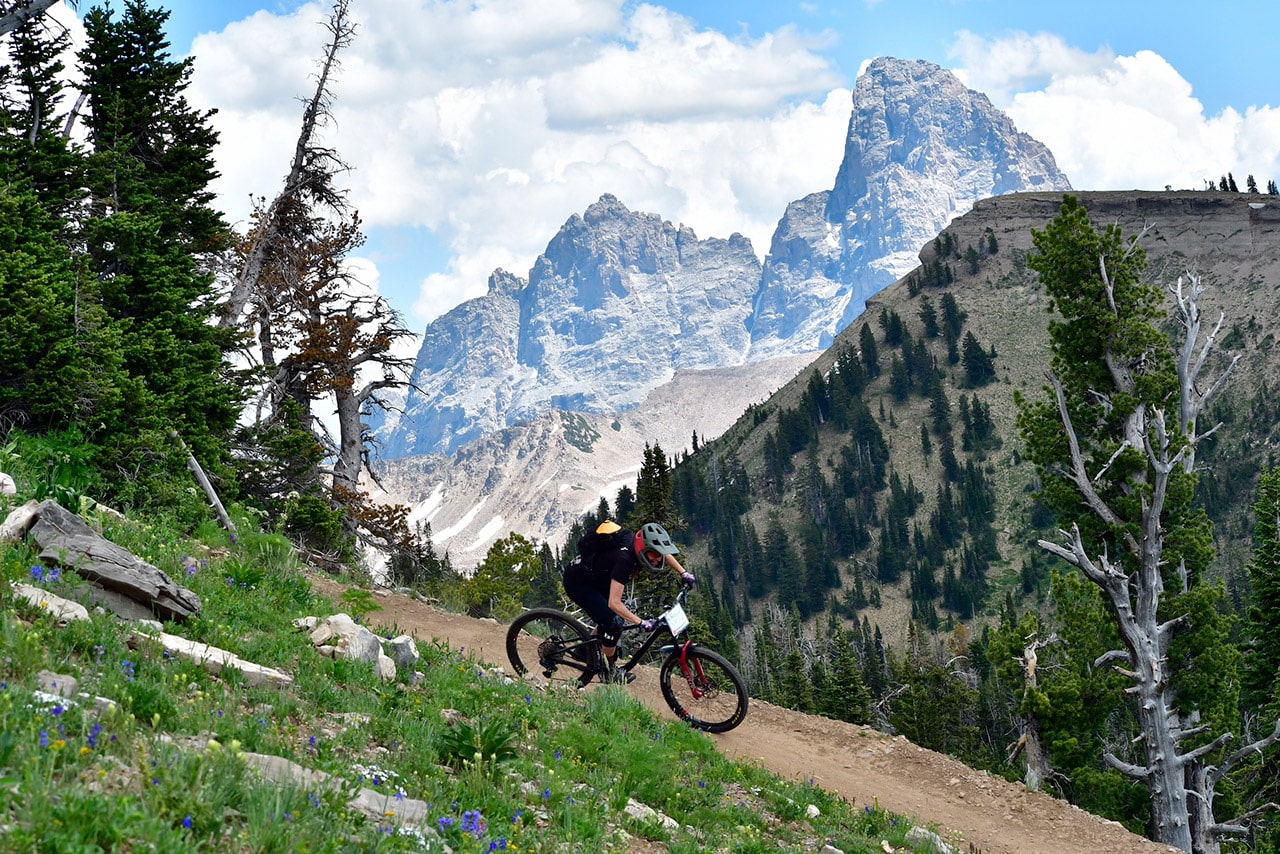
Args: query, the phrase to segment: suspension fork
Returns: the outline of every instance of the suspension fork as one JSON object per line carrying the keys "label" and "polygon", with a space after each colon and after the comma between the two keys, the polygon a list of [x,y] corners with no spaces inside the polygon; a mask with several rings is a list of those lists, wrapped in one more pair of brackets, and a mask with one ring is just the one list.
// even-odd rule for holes
{"label": "suspension fork", "polygon": [[700,699],[704,692],[701,687],[705,682],[700,660],[695,658],[691,669],[687,654],[694,644],[692,641],[687,640],[680,648],[679,666],[689,686],[694,699]]}

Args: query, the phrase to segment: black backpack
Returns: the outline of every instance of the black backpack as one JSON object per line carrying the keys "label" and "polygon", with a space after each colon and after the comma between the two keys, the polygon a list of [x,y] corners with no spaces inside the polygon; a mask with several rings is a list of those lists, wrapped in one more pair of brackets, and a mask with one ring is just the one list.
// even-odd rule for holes
{"label": "black backpack", "polygon": [[593,569],[595,565],[595,559],[601,554],[621,549],[628,550],[633,546],[634,533],[622,527],[619,531],[609,534],[602,534],[592,531],[586,533],[578,540],[578,561]]}

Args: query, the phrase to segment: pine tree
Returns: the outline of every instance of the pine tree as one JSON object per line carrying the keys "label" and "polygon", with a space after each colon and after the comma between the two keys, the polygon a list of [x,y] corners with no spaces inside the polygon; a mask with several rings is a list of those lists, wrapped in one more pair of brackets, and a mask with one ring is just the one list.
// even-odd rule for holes
{"label": "pine tree", "polygon": [[19,29],[8,39],[10,84],[4,87],[13,97],[0,112],[0,179],[13,190],[20,186],[31,189],[55,221],[54,232],[70,239],[75,229],[77,210],[85,198],[82,155],[69,140],[65,131],[69,116],[59,111],[59,102],[68,94],[62,58],[70,47],[70,35],[65,30],[31,26]]}
{"label": "pine tree", "polygon": [[656,442],[652,447],[646,442],[637,484],[635,509],[625,522],[632,530],[650,522],[656,522],[664,526],[670,532],[680,526],[672,499],[672,474],[666,455]]}
{"label": "pine tree", "polygon": [[169,473],[185,479],[185,459],[171,448],[168,432],[175,429],[205,466],[215,470],[226,461],[226,438],[240,411],[241,393],[228,374],[221,353],[231,340],[212,325],[213,276],[205,259],[228,245],[229,231],[212,204],[211,183],[216,174],[212,156],[217,137],[210,125],[210,115],[191,108],[184,95],[191,75],[191,59],[171,61],[163,31],[168,12],[148,9],[142,0],[128,0],[118,21],[111,9],[93,8],[84,18],[87,45],[79,54],[89,109],[84,122],[91,151],[86,168],[92,203],[82,231],[92,271],[100,283],[100,301],[110,322],[119,329],[124,369],[132,376],[118,420],[107,424],[102,442],[115,457],[119,470],[139,472],[122,499],[139,501],[162,500],[167,492],[153,476],[155,455],[170,459]]}
{"label": "pine tree", "polygon": [[1280,670],[1280,469],[1270,469],[1261,475],[1253,508],[1255,523],[1253,550],[1248,565],[1252,603],[1248,613],[1248,629],[1253,649],[1247,661],[1244,702],[1249,708],[1280,707],[1280,684],[1276,681]]}
{"label": "pine tree", "polygon": [[969,330],[963,338],[961,361],[965,371],[966,382],[970,387],[975,388],[986,385],[995,378],[995,367],[992,359],[982,347],[973,333]]}
{"label": "pine tree", "polygon": [[923,334],[925,338],[934,338],[938,337],[940,333],[936,309],[927,295],[921,297],[918,315],[923,327]]}
{"label": "pine tree", "polygon": [[1124,644],[1105,658],[1124,663],[1141,731],[1141,756],[1105,755],[1109,764],[1148,786],[1154,839],[1190,851],[1218,851],[1217,826],[1212,814],[1215,785],[1240,754],[1203,756],[1221,747],[1228,734],[1196,751],[1203,729],[1220,732],[1237,722],[1234,651],[1226,641],[1226,621],[1216,609],[1222,592],[1199,578],[1212,556],[1210,522],[1192,503],[1199,414],[1226,374],[1202,387],[1195,381],[1212,350],[1199,351],[1198,278],[1179,282],[1174,294],[1186,336],[1176,350],[1155,325],[1162,313],[1160,290],[1142,280],[1145,258],[1137,239],[1125,240],[1116,225],[1096,232],[1076,198],[1064,196],[1060,216],[1032,237],[1037,252],[1027,261],[1043,282],[1061,319],[1050,322],[1051,372],[1046,397],[1033,403],[1019,398],[1019,425],[1043,483],[1042,495],[1066,528],[1062,542],[1041,541],[1042,547],[1071,564],[1104,592]]}
{"label": "pine tree", "polygon": [[868,323],[864,322],[859,332],[859,348],[866,378],[876,378],[880,372],[878,360],[878,350],[874,335]]}
{"label": "pine tree", "polygon": [[13,192],[0,184],[0,417],[36,434],[69,427],[90,430],[102,419],[113,420],[119,417],[120,385],[126,381],[119,356],[119,338],[96,304],[72,257],[56,237],[61,224],[50,216],[34,191]]}
{"label": "pine tree", "polygon": [[798,648],[793,648],[785,657],[781,666],[781,676],[777,690],[777,704],[808,714],[814,711],[814,700],[813,687],[802,655]]}

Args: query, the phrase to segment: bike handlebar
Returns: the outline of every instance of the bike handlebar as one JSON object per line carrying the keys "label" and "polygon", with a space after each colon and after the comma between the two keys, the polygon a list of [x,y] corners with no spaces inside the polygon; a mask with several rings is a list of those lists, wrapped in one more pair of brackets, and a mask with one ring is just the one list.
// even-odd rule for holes
{"label": "bike handlebar", "polygon": [[[688,593],[694,585],[692,583],[682,582],[681,588],[676,597],[675,604],[683,605],[687,598]],[[621,631],[624,632],[642,630],[642,624],[627,624],[621,627]],[[655,624],[655,629],[662,625],[665,625],[665,620],[662,614],[651,621]]]}

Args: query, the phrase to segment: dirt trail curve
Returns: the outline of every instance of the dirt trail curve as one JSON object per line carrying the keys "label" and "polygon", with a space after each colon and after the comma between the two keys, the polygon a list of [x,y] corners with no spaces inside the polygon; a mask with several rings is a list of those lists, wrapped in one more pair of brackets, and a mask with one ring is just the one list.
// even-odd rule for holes
{"label": "dirt trail curve", "polygon": [[[1151,842],[1069,804],[968,767],[945,756],[868,728],[804,714],[754,700],[744,724],[729,733],[710,736],[727,756],[756,763],[788,779],[809,780],[858,804],[877,803],[884,808],[961,835],[962,849],[989,854],[1154,854],[1178,850]],[[505,654],[503,625],[440,611],[412,598],[394,594],[378,595],[382,610],[372,614],[372,622],[396,626],[423,642],[438,640],[471,652],[482,661],[511,669]],[[672,716],[661,696],[654,669],[641,667],[638,680],[627,689],[659,715]],[[310,576],[317,591],[336,599],[346,588],[323,576]]]}

